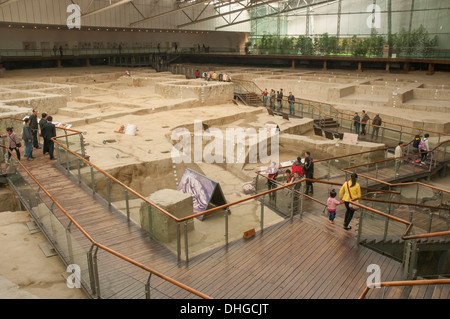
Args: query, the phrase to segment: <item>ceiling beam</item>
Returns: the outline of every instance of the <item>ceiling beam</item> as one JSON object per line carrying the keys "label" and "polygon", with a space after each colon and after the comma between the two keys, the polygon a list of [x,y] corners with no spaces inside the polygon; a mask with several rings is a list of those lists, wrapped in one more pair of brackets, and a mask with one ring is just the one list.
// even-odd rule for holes
{"label": "ceiling beam", "polygon": [[204,0],[202,1],[198,1],[195,3],[181,7],[158,14],[146,18],[141,20],[130,23],[130,26],[134,26],[145,22],[165,16],[170,15],[177,12],[195,7],[201,5],[205,3],[208,3],[212,0]]}
{"label": "ceiling beam", "polygon": [[254,4],[249,4],[248,6],[234,10],[219,14],[211,16],[191,22],[183,24],[177,26],[178,28],[182,28],[190,25],[202,22],[220,17],[222,17],[225,15],[229,15],[235,13],[239,13],[243,11],[243,10],[247,10],[272,3],[275,2],[279,2],[279,0],[269,0],[271,1],[266,1]]}
{"label": "ceiling beam", "polygon": [[134,0],[122,0],[120,1],[107,6],[93,11],[82,15],[81,17],[84,18],[93,15],[97,14],[104,11],[109,10],[115,7],[128,3],[132,2]]}
{"label": "ceiling beam", "polygon": [[[298,7],[296,7],[288,9],[281,10],[280,12],[269,13],[265,15],[239,21],[224,25],[219,26],[214,29],[216,30],[243,23],[248,22],[252,21],[250,20],[255,20],[269,17],[274,16],[285,13],[302,9],[306,9],[307,5],[301,5]],[[323,0],[309,5],[312,7],[322,4],[331,3],[338,1],[339,0]]]}

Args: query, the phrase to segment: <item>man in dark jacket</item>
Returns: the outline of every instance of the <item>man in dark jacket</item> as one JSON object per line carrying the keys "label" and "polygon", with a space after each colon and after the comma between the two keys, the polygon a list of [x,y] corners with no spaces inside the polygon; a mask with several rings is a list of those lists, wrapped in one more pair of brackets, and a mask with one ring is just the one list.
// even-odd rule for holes
{"label": "man in dark jacket", "polygon": [[[309,151],[305,153],[304,169],[305,178],[313,179],[314,171],[314,163]],[[310,194],[313,195],[313,182],[309,181],[306,181],[306,188],[305,193],[306,195]]]}
{"label": "man in dark jacket", "polygon": [[[42,112],[42,117],[40,121],[39,120],[40,134],[43,137],[43,128],[47,121],[48,114],[44,112],[43,114]],[[44,141],[43,146],[43,154],[49,153],[48,152],[48,146],[46,140],[43,138]]]}
{"label": "man in dark jacket", "polygon": [[32,114],[29,118],[30,119],[30,123],[29,125],[32,133],[33,147],[37,149],[39,149],[41,148],[39,144],[38,135],[38,111],[35,109],[33,109],[33,113]]}
{"label": "man in dark jacket", "polygon": [[289,113],[291,114],[295,114],[295,96],[291,93],[293,92],[289,92],[288,100],[289,104]]}
{"label": "man in dark jacket", "polygon": [[54,143],[52,139],[50,138],[56,137],[56,130],[55,126],[52,122],[52,116],[48,116],[47,119],[47,123],[43,126],[43,130],[42,134],[48,146],[48,152],[50,156],[50,160],[55,160],[54,153]]}
{"label": "man in dark jacket", "polygon": [[360,120],[360,116],[355,111],[355,115],[353,119],[355,129],[355,133],[359,135],[360,131],[360,124],[361,126]]}
{"label": "man in dark jacket", "polygon": [[378,139],[378,135],[379,129],[382,123],[382,120],[378,113],[376,115],[372,121],[373,128],[372,133],[372,140],[374,137],[374,135],[376,135],[376,139]]}
{"label": "man in dark jacket", "polygon": [[368,121],[370,118],[366,112],[365,110],[362,111],[361,128],[361,135],[366,135],[366,125]]}

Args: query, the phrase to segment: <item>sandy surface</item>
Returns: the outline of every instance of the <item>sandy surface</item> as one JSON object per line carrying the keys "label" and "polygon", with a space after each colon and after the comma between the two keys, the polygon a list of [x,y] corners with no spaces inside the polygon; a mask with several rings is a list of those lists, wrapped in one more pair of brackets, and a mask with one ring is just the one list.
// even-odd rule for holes
{"label": "sandy surface", "polygon": [[0,212],[0,254],[2,258],[0,265],[0,299],[85,299],[87,298],[82,289],[72,288],[68,288],[65,277],[66,266],[57,255],[48,257],[44,254],[39,245],[48,242],[42,232],[31,233],[26,223],[33,220],[27,212],[20,211],[12,212],[8,211],[6,212]]}

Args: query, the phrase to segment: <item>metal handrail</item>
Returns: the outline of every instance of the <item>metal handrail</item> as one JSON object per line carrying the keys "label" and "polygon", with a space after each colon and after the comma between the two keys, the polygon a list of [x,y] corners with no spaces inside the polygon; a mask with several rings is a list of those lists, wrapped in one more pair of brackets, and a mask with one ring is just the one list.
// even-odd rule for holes
{"label": "metal handrail", "polygon": [[[379,287],[388,287],[407,286],[428,285],[449,284],[450,284],[450,279],[431,279],[429,280],[417,280],[399,281],[381,282],[374,285],[374,286]],[[369,291],[372,287],[366,286],[363,292],[358,298],[359,299],[364,299]]]}
{"label": "metal handrail", "polygon": [[[396,157],[382,160],[368,163],[360,164],[343,168],[346,169],[356,168],[358,167],[370,165],[394,160],[403,159],[411,157],[411,154],[410,154],[399,157]],[[440,143],[432,149],[428,151],[417,153],[419,154],[431,152],[433,152],[438,148],[442,146],[442,145],[446,143],[450,143],[450,140],[447,140]]]}
{"label": "metal handrail", "polygon": [[33,180],[39,187],[52,201],[70,220],[81,232],[92,244],[128,262],[165,280],[181,288],[202,298],[207,299],[211,299],[211,297],[185,285],[163,274],[140,263],[119,253],[108,247],[102,244],[95,241],[83,228],[61,205],[46,189],[35,177],[9,149],[2,145],[0,145],[1,147],[6,149]]}
{"label": "metal handrail", "polygon": [[[320,102],[307,99],[301,98],[302,101],[307,101],[310,103],[317,103],[322,104],[328,106],[332,108],[339,114],[340,114],[352,117],[355,114],[352,114],[346,113],[337,109],[334,105],[324,102]],[[317,107],[313,104],[309,104],[309,106],[311,106],[315,108],[325,115],[338,118],[339,119],[354,121],[351,119],[349,119],[325,113],[324,111]],[[396,123],[385,121],[383,121],[383,123],[393,125],[401,128],[406,128],[414,130],[417,130],[417,128],[408,126],[406,125],[400,125]],[[426,130],[428,132],[440,135],[446,136],[450,136],[450,134],[442,133],[429,130]],[[233,80],[236,81],[249,82],[253,83],[262,93],[262,89],[252,81],[238,79],[240,80]],[[372,123],[364,123],[370,126],[375,126],[379,127],[379,126],[371,124]],[[407,132],[401,132],[404,133],[412,135],[416,135],[415,134]],[[282,99],[282,101],[289,101],[286,99]],[[358,123],[363,123],[363,122],[362,121],[358,121]],[[390,129],[388,128],[383,128],[386,129]],[[420,130],[420,131],[424,131],[425,130]]]}

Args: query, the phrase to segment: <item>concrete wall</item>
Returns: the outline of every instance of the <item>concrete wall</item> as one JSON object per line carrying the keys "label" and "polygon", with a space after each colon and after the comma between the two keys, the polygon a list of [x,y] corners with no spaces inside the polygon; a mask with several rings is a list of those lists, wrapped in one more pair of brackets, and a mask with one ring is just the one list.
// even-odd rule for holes
{"label": "concrete wall", "polygon": [[[119,44],[121,43],[124,50],[128,48],[149,48],[155,50],[159,42],[162,51],[172,49],[172,42],[178,43],[178,50],[200,46],[204,44],[212,50],[215,48],[238,50],[240,45],[241,39],[240,33],[234,32],[192,31],[166,32],[159,32],[159,30],[146,32],[132,31],[122,31],[123,29],[104,31],[86,31],[62,29],[60,30],[46,30],[44,26],[38,29],[26,28],[0,27],[0,37],[2,40],[0,43],[0,55],[7,55],[7,52],[1,50],[8,49],[13,50],[24,49],[24,41],[32,44],[31,48],[39,50],[44,49],[52,49],[54,44],[61,44],[65,49],[86,48],[88,47],[92,49],[99,47],[103,49],[114,48],[116,53]],[[46,54],[52,54],[51,51]]]}
{"label": "concrete wall", "polygon": [[234,87],[232,83],[209,81],[207,82],[202,79],[198,79],[196,80],[173,81],[171,82],[157,83],[155,87],[155,93],[168,98],[197,98],[202,105],[212,105],[230,102],[234,96]]}

